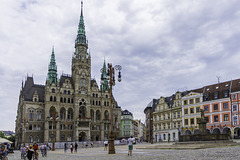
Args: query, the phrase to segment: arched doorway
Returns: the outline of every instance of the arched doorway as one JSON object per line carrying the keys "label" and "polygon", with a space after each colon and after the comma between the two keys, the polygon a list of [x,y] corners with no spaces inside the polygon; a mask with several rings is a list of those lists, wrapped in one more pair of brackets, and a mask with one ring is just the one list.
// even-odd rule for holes
{"label": "arched doorway", "polygon": [[212,134],[220,134],[220,129],[218,128],[214,128],[212,132]]}
{"label": "arched doorway", "polygon": [[193,132],[194,135],[196,135],[200,133],[199,129],[195,129]]}
{"label": "arched doorway", "polygon": [[231,132],[230,128],[226,127],[223,129],[223,134],[227,134],[231,135]]}
{"label": "arched doorway", "polygon": [[84,132],[80,132],[79,135],[79,142],[85,141],[86,139],[86,133]]}
{"label": "arched doorway", "polygon": [[240,139],[240,128],[238,127],[237,126],[234,130],[234,138],[236,139]]}
{"label": "arched doorway", "polygon": [[191,135],[192,134],[190,130],[185,130],[184,135]]}

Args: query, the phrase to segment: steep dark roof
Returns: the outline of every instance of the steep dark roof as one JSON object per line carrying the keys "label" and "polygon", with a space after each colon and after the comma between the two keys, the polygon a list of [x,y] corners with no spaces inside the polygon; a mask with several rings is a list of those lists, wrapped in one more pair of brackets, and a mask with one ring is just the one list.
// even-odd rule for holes
{"label": "steep dark roof", "polygon": [[208,85],[204,87],[203,96],[203,100],[206,101],[217,99],[226,98],[228,98],[230,94],[230,92],[239,91],[240,87],[240,83],[239,85],[240,79],[235,79],[237,80],[228,81],[220,83],[209,85]]}
{"label": "steep dark roof", "polygon": [[33,101],[33,96],[35,92],[36,90],[37,92],[39,97],[39,101],[42,102],[44,102],[45,88],[45,86],[44,85],[40,85],[34,84],[33,77],[27,77],[27,81],[26,79],[25,84],[22,91],[24,98],[24,100],[29,101]]}
{"label": "steep dark roof", "polygon": [[71,76],[66,74],[62,74],[64,75],[61,75],[60,80],[60,86],[61,88],[66,79],[70,79],[70,82],[74,89],[74,87],[73,80]]}
{"label": "steep dark roof", "polygon": [[127,110],[125,110],[121,112],[121,115],[132,115],[132,113]]}
{"label": "steep dark roof", "polygon": [[93,87],[93,84],[96,83],[97,85],[97,83],[95,79],[91,79],[91,87]]}

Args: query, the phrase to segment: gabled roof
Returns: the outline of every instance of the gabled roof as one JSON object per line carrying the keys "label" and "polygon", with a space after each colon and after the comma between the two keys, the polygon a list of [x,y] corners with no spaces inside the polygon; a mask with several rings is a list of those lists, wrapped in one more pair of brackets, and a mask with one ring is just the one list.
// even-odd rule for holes
{"label": "gabled roof", "polygon": [[60,81],[60,86],[61,88],[63,84],[63,82],[64,84],[66,79],[70,79],[70,82],[74,89],[73,81],[72,77],[70,75],[64,74],[62,76],[61,74]]}
{"label": "gabled roof", "polygon": [[29,101],[33,101],[33,96],[36,90],[39,97],[39,102],[44,102],[45,88],[45,86],[44,85],[40,85],[34,84],[33,77],[27,77],[27,81],[26,79],[25,84],[22,91],[24,92],[22,92],[24,99],[24,100]]}

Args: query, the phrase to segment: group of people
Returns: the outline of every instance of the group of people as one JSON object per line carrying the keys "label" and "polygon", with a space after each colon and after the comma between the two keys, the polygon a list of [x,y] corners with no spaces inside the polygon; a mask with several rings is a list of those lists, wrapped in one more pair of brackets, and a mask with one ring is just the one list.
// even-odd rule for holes
{"label": "group of people", "polygon": [[3,160],[6,160],[7,159],[7,155],[10,147],[10,144],[6,142],[4,143],[0,143],[0,154],[3,158]]}
{"label": "group of people", "polygon": [[47,148],[48,148],[46,144],[44,144],[39,147],[40,146],[36,143],[35,143],[32,145],[26,146],[26,147],[22,145],[20,151],[21,149],[21,158],[25,157],[29,159],[27,160],[32,160],[34,156],[35,159],[38,159],[39,154],[39,150],[40,150],[42,154],[46,156],[47,154]]}
{"label": "group of people", "polygon": [[[76,141],[75,144],[71,143],[69,147],[67,143],[64,143],[64,152],[67,153],[68,148],[70,148],[70,152],[73,153],[73,149],[76,153],[78,148],[78,144]],[[83,147],[87,149],[88,147],[88,142],[83,142]],[[92,143],[90,143],[91,148],[94,147],[93,141]],[[97,145],[98,147],[98,142]]]}
{"label": "group of people", "polygon": [[[76,151],[77,153],[78,145],[76,142],[74,146],[72,142],[70,145],[70,149],[71,153],[73,153],[73,149],[75,149],[75,153]],[[64,152],[67,153],[68,146],[66,142],[64,145]]]}

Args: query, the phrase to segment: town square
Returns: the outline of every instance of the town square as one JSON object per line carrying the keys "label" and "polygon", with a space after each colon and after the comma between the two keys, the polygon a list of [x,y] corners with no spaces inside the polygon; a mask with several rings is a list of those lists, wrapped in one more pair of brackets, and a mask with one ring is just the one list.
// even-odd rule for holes
{"label": "town square", "polygon": [[174,1],[162,0],[118,0],[114,1],[108,0],[53,0],[49,1],[31,0],[24,0],[18,1],[10,0],[2,3],[0,7],[0,53],[1,57],[0,70],[1,75],[0,106],[0,159],[27,159],[31,160],[40,159],[60,160],[65,159],[146,159],[199,160],[240,159],[240,139],[240,48],[238,43],[240,38],[240,1],[232,0],[227,1],[223,0],[178,0]]}

